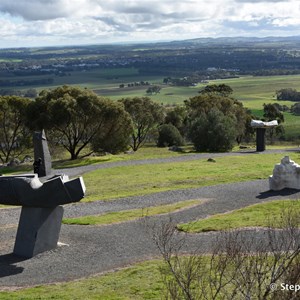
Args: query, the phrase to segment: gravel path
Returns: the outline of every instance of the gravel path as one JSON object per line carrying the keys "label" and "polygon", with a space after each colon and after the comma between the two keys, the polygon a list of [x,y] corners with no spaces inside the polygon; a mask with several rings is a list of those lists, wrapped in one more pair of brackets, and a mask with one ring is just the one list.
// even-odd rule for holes
{"label": "gravel path", "polygon": [[[77,279],[122,267],[157,256],[158,253],[145,226],[144,220],[140,220],[105,226],[74,226],[63,225],[60,236],[61,245],[57,249],[40,254],[31,259],[22,259],[12,254],[20,210],[19,208],[0,209],[0,289],[20,287],[65,281]],[[257,180],[246,182],[164,192],[141,196],[118,199],[108,202],[78,203],[65,206],[65,217],[73,217],[127,209],[140,208],[192,199],[202,199],[207,200],[198,206],[173,214],[174,221],[183,222],[203,218],[216,213],[220,213],[239,208],[252,204],[277,199],[300,199],[300,190],[284,190],[280,192],[268,192],[268,180]],[[200,251],[208,252],[217,233],[204,233],[200,234],[187,235],[187,244],[190,250],[200,245]],[[118,162],[91,166],[73,169],[69,175],[74,176],[89,171],[94,168],[117,166],[128,162]],[[193,156],[180,156],[180,159],[196,159],[210,157],[224,156],[224,154],[200,154]],[[166,162],[170,159],[156,159],[141,161],[130,161],[131,164]],[[165,220],[167,216],[150,217],[150,222],[159,222]],[[244,234],[254,234],[259,239],[263,233],[259,231],[248,231]],[[234,153],[228,155],[242,155]]]}
{"label": "gravel path", "polygon": [[[118,268],[156,256],[158,253],[147,231],[143,220],[105,226],[71,226],[63,225],[59,241],[68,245],[59,246],[56,250],[43,253],[31,259],[23,260],[11,254],[13,249],[17,220],[19,213],[19,209],[6,209],[0,211],[1,221],[10,216],[10,226],[2,226],[0,230],[1,241],[0,252],[0,288],[11,287],[19,287],[71,280],[93,275]],[[111,202],[105,202],[70,205],[65,206],[65,216],[81,215],[136,207],[143,207],[155,204],[168,203],[186,199],[207,199],[208,201],[194,208],[179,212],[173,215],[175,222],[183,222],[242,207],[250,204],[277,199],[299,199],[300,191],[292,190],[287,190],[280,193],[268,192],[268,182],[264,180],[246,182],[183,190],[159,193],[142,197],[135,197],[118,200]],[[188,235],[188,241],[190,249],[200,245],[203,252],[208,252],[216,233]],[[159,216],[152,218],[158,222],[166,218],[166,216]],[[258,237],[263,233],[253,231]],[[253,234],[251,230],[246,234]]]}

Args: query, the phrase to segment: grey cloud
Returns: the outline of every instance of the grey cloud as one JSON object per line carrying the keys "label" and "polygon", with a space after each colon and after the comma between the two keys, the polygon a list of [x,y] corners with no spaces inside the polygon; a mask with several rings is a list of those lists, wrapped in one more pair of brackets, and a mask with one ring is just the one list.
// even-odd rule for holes
{"label": "grey cloud", "polygon": [[271,30],[275,27],[272,26],[272,20],[269,18],[263,18],[263,19],[256,21],[256,25],[254,25],[246,21],[223,21],[222,24],[224,27],[225,28],[232,28],[236,30],[239,30],[247,32],[251,31],[256,32],[259,30]]}
{"label": "grey cloud", "polygon": [[0,7],[0,11],[7,13],[13,16],[20,16],[27,20],[42,20],[53,19],[61,17],[66,16],[66,12],[67,13],[60,0],[33,0],[29,1],[23,0],[16,1],[6,0],[1,0]]}
{"label": "grey cloud", "polygon": [[116,31],[123,32],[131,32],[133,28],[132,29],[132,25],[128,24],[124,19],[124,21],[113,19],[115,18],[107,17],[98,17],[93,19],[101,21],[104,23],[109,26],[114,28]]}
{"label": "grey cloud", "polygon": [[235,2],[242,3],[272,3],[285,2],[289,2],[289,0],[235,0]]}
{"label": "grey cloud", "polygon": [[[176,24],[194,22],[201,22],[210,18],[205,14],[199,17],[199,12],[191,10],[190,7],[186,10],[177,10],[176,1],[169,2],[167,1],[157,2],[152,5],[147,1],[143,2],[131,3],[131,5],[127,5],[123,2],[116,1],[110,1],[102,6],[105,12],[105,16],[99,16],[94,18],[102,21],[106,24],[113,27],[117,30],[120,30],[126,32],[142,29],[153,29],[162,28],[171,24]],[[115,3],[118,2],[119,6]]]}

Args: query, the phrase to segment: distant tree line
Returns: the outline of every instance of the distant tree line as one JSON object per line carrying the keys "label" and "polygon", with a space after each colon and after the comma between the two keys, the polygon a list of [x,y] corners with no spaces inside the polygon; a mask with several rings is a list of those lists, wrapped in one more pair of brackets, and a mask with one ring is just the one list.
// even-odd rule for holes
{"label": "distant tree line", "polygon": [[277,100],[297,101],[300,101],[300,91],[299,93],[296,89],[288,88],[284,88],[286,89],[281,89],[277,91],[276,92]]}
{"label": "distant tree line", "polygon": [[300,70],[299,68],[297,69],[264,69],[253,71],[251,74],[255,76],[270,76],[287,75],[295,75],[300,74]]}
{"label": "distant tree line", "polygon": [[285,88],[277,91],[276,90],[277,100],[288,101],[292,101],[297,102],[290,107],[290,109],[285,105],[284,104],[281,108],[280,106],[281,105],[277,104],[277,108],[282,111],[289,111],[295,115],[300,115],[300,92],[299,92],[295,89],[289,88]]}
{"label": "distant tree line", "polygon": [[200,81],[203,79],[201,79],[199,80],[198,76],[192,76],[194,77],[187,76],[189,77],[177,78],[167,77],[163,79],[163,83],[166,84],[177,86],[192,86],[196,84]]}
{"label": "distant tree line", "polygon": [[33,98],[37,97],[38,94],[36,89],[31,88],[31,89],[24,90],[6,89],[0,89],[0,96],[20,96],[28,98]]}
{"label": "distant tree line", "polygon": [[123,83],[119,85],[119,88],[124,88],[125,86],[130,87],[143,86],[147,86],[151,84],[147,81],[139,81],[137,82],[131,82],[126,84],[126,85]]}
{"label": "distant tree line", "polygon": [[25,86],[44,85],[45,85],[54,83],[54,79],[52,78],[42,78],[40,79],[36,79],[18,80],[0,80],[0,87],[8,87]]}

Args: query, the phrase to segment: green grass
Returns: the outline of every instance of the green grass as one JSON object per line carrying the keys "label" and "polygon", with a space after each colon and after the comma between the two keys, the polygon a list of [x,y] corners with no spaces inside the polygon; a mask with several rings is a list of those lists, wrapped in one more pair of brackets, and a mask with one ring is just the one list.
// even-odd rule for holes
{"label": "green grass", "polygon": [[32,164],[20,164],[22,165],[11,167],[7,166],[3,167],[1,167],[0,172],[2,175],[19,174],[31,172],[33,169]]}
{"label": "green grass", "polygon": [[157,206],[153,206],[141,209],[125,210],[126,211],[111,212],[99,215],[86,216],[77,218],[69,218],[63,219],[63,224],[76,225],[103,225],[116,223],[130,221],[138,219],[142,217],[170,213],[176,212],[183,209],[187,209],[200,204],[202,202],[199,200],[190,200],[186,201],[182,201],[172,204]]}
{"label": "green grass", "polygon": [[[294,88],[300,91],[300,75],[292,75],[288,76],[261,76],[257,77],[249,76],[244,76],[239,78],[211,81],[208,83],[213,84],[219,84],[224,83],[231,86],[233,90],[233,96],[237,99],[243,102],[245,107],[252,109],[262,110],[262,105],[265,103],[271,103],[276,102],[276,91],[285,88]],[[190,87],[185,87],[167,86],[161,85],[162,88],[159,94],[151,96],[153,100],[167,104],[183,104],[183,100],[184,100],[197,95],[199,90],[205,86],[206,84],[201,83],[196,86]],[[123,96],[145,96],[146,87],[127,88],[119,89],[118,85],[122,81],[115,81],[108,85],[98,85],[97,90],[100,94],[102,89],[105,95],[113,99],[118,99]],[[158,77],[152,77],[150,81],[156,84],[162,84],[162,78]],[[280,103],[290,106],[293,103],[289,101],[281,101]],[[139,81],[142,79],[135,78]],[[129,82],[130,80],[125,79]]]}
{"label": "green grass", "polygon": [[142,195],[171,190],[200,187],[225,183],[229,183],[268,178],[272,173],[275,163],[279,163],[283,156],[288,155],[295,161],[300,161],[300,155],[295,153],[286,153],[282,152],[277,154],[247,154],[239,156],[227,156],[215,158],[217,163],[212,163],[204,159],[190,161],[155,164],[125,166],[106,169],[100,169],[84,174],[83,176],[87,189],[86,198],[82,201],[106,200],[130,196]]}
{"label": "green grass", "polygon": [[195,233],[211,231],[219,231],[229,229],[233,229],[249,227],[265,227],[272,226],[281,227],[281,218],[286,211],[291,210],[292,212],[299,211],[300,207],[300,201],[290,200],[278,200],[265,203],[256,204],[240,209],[232,211],[227,213],[214,215],[207,218],[192,222],[178,225],[178,229],[186,232]]}
{"label": "green grass", "polygon": [[53,167],[57,169],[58,168],[68,168],[88,165],[100,163],[105,162],[113,162],[120,161],[150,159],[159,158],[174,157],[182,155],[189,155],[192,151],[192,147],[189,146],[183,147],[186,152],[181,152],[181,153],[168,150],[168,148],[162,148],[156,147],[152,145],[145,145],[137,151],[133,152],[129,151],[130,153],[126,154],[124,153],[113,155],[110,154],[102,156],[93,156],[72,160],[68,159],[69,155],[66,153],[61,155],[64,159],[60,160],[60,159],[53,162]]}
{"label": "green grass", "polygon": [[51,285],[46,285],[23,289],[15,291],[0,292],[0,300],[18,300],[22,299],[27,300],[44,300],[48,299],[71,300],[80,300],[84,299],[89,300],[95,299],[108,300],[133,300],[151,299],[156,300],[161,299],[163,285],[159,269],[162,265],[161,261],[154,260],[137,264],[128,268],[103,275],[66,283],[55,284]]}

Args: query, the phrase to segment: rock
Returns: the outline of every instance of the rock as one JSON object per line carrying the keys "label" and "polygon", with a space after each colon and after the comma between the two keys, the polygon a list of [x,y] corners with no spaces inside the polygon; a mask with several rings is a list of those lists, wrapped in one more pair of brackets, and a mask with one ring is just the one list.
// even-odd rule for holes
{"label": "rock", "polygon": [[216,160],[212,158],[208,158],[207,161],[210,162],[216,162]]}
{"label": "rock", "polygon": [[27,155],[23,158],[23,159],[21,163],[30,163],[34,161],[34,160],[31,156]]}
{"label": "rock", "polygon": [[128,150],[123,153],[125,154],[130,154],[128,155],[133,154],[136,153],[132,150]]}
{"label": "rock", "polygon": [[21,163],[19,159],[15,158],[14,158],[6,165],[10,167],[19,166],[20,164]]}
{"label": "rock", "polygon": [[170,146],[168,149],[171,151],[178,152],[183,152],[183,149],[180,147],[173,145],[174,146]]}
{"label": "rock", "polygon": [[281,163],[280,164],[276,164],[273,171],[273,175],[269,176],[269,186],[270,190],[278,191],[281,190],[285,188],[300,189],[300,165],[291,160],[290,160],[289,156],[285,156],[285,157],[281,159]]}

